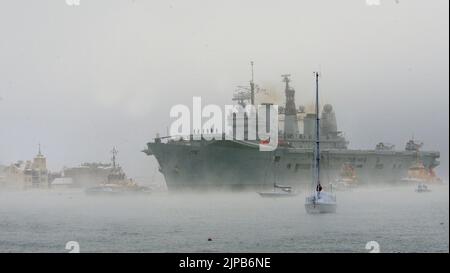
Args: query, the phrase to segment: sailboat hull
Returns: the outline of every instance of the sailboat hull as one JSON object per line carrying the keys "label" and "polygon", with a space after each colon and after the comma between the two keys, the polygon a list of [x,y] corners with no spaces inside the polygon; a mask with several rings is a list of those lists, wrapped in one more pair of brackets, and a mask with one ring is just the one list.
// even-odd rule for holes
{"label": "sailboat hull", "polygon": [[310,204],[305,204],[305,208],[308,214],[313,214],[332,213],[336,213],[336,212],[337,207],[336,204],[319,203],[308,203]]}
{"label": "sailboat hull", "polygon": [[321,192],[319,193],[315,193],[310,196],[307,197],[305,201],[305,208],[307,212],[307,213],[311,214],[328,213],[335,213],[337,207],[336,198],[334,194],[327,192]]}

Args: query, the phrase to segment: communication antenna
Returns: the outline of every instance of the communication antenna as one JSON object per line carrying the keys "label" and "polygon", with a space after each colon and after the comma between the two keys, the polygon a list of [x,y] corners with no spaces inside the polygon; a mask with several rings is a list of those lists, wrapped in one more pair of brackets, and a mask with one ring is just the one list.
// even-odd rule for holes
{"label": "communication antenna", "polygon": [[251,61],[251,73],[252,77],[251,80],[252,84],[254,81],[254,71],[253,66],[254,68],[254,63],[255,62]]}
{"label": "communication antenna", "polygon": [[112,157],[113,168],[115,169],[116,167],[116,156],[118,152],[114,146],[113,149],[111,152],[113,156]]}

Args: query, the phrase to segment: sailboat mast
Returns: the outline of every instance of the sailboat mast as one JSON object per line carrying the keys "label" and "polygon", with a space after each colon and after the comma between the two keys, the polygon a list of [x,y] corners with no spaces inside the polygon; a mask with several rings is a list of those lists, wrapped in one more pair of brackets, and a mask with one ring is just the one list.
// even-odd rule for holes
{"label": "sailboat mast", "polygon": [[319,85],[318,81],[319,77],[319,73],[314,71],[316,83],[316,105],[315,109],[316,113],[316,143],[315,147],[316,149],[315,153],[316,159],[315,157],[316,165],[316,185],[320,185],[320,131],[319,110]]}
{"label": "sailboat mast", "polygon": [[255,92],[254,88],[255,90],[254,79],[254,72],[253,67],[254,63],[255,62],[251,61],[251,79],[250,83],[251,99],[251,105],[254,105],[255,103]]}

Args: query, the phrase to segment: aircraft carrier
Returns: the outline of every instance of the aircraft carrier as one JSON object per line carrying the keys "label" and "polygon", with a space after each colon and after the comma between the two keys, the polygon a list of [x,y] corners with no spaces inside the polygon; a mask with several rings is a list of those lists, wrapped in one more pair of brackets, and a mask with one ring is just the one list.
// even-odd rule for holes
{"label": "aircraft carrier", "polygon": [[[315,121],[316,115],[312,112],[305,111],[305,106],[296,107],[295,98],[295,91],[290,84],[290,75],[282,75],[285,86],[285,106],[279,108],[279,145],[273,152],[259,151],[260,139],[252,140],[239,140],[235,138],[227,141],[219,135],[209,136],[206,140],[205,135],[214,133],[202,131],[199,138],[192,135],[183,137],[177,136],[156,137],[152,142],[147,143],[147,147],[144,151],[147,155],[155,157],[159,165],[159,170],[164,176],[169,191],[190,190],[215,190],[219,189],[240,190],[258,190],[272,187],[275,179],[280,183],[301,189],[310,185],[312,176]],[[392,145],[384,143],[374,143],[374,149],[360,150],[349,149],[347,140],[337,126],[336,115],[332,105],[326,104],[321,109],[320,143],[321,147],[321,175],[323,184],[331,183],[339,176],[342,166],[350,164],[355,169],[360,185],[399,184],[401,179],[406,176],[410,167],[419,159],[430,172],[439,165],[440,152],[436,151],[421,151],[421,144],[409,139],[403,150],[398,150]],[[249,87],[238,90],[232,99],[242,106],[255,103],[255,94],[262,91],[253,83],[253,75]],[[233,137],[238,128],[233,119]]]}

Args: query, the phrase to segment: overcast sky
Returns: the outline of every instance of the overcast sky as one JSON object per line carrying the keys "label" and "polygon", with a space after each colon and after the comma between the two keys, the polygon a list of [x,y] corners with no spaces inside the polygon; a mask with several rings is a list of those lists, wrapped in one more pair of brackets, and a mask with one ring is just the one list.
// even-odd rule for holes
{"label": "overcast sky", "polygon": [[406,142],[412,135],[425,143],[424,149],[441,151],[442,157],[438,172],[447,179],[448,175],[449,69],[448,0],[381,0],[380,6],[368,6],[365,0],[253,1],[210,1],[81,0],[79,6],[68,6],[65,0],[2,0],[0,7],[0,165],[23,159],[32,159],[40,142],[52,170],[57,171],[64,166],[74,166],[86,161],[109,161],[112,145],[119,149],[119,161],[130,175],[144,179],[152,176],[155,171],[154,160],[140,152],[157,132],[164,134],[171,120],[169,116],[170,107],[178,103],[192,104],[192,96],[202,96],[204,103],[229,104],[235,86],[247,83],[250,78],[249,61],[255,61],[255,80],[260,86],[282,94],[281,74],[291,73],[298,106],[312,104],[314,85],[312,71],[321,69],[321,101],[333,104],[337,116],[339,129],[345,132],[352,148],[373,148],[380,141],[396,144],[397,149],[403,149]]}

